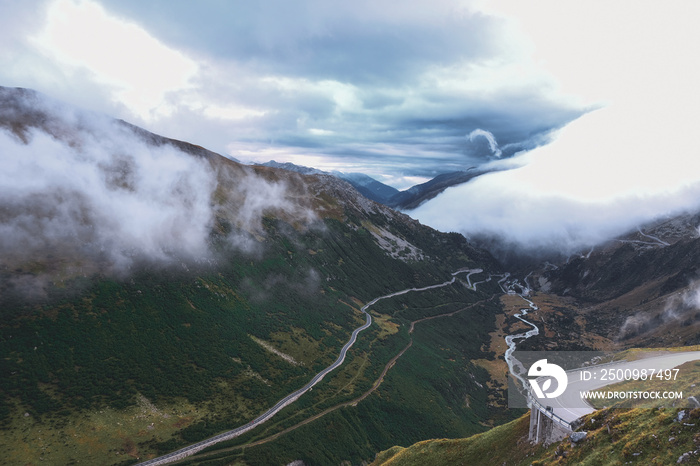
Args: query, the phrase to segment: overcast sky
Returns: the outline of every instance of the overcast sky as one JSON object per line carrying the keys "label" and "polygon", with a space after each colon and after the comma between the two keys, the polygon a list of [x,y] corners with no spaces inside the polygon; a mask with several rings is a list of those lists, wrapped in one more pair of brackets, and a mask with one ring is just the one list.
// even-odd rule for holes
{"label": "overcast sky", "polygon": [[443,172],[461,170],[498,156],[505,157],[547,141],[549,133],[582,114],[591,105],[574,92],[564,93],[556,77],[533,60],[534,44],[512,19],[484,12],[474,1],[303,1],[61,0],[37,0],[24,2],[1,2],[0,83],[7,86],[31,87],[67,101],[111,114],[168,136],[189,140],[244,161],[290,161],[319,168],[362,171],[401,188]]}
{"label": "overcast sky", "polygon": [[577,248],[648,218],[697,206],[700,163],[695,143],[700,107],[698,58],[700,54],[700,2],[689,0],[667,2],[637,0],[601,1],[538,0],[392,1],[318,1],[42,0],[15,2],[0,0],[0,85],[33,88],[71,103],[119,117],[166,136],[187,140],[244,161],[287,161],[329,170],[361,171],[402,189],[440,173],[488,163],[522,166],[449,190],[411,214],[431,225],[468,234],[485,229],[524,244],[566,243]]}

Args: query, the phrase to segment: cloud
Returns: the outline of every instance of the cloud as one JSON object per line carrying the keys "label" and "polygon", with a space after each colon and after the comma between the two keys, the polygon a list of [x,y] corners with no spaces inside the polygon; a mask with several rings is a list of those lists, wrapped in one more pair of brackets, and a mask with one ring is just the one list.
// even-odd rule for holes
{"label": "cloud", "polygon": [[261,218],[270,214],[294,224],[309,225],[317,219],[305,199],[293,196],[285,180],[268,179],[249,168],[225,160],[196,156],[134,130],[131,126],[97,113],[83,111],[27,90],[0,88],[0,151],[3,155],[3,168],[0,172],[0,271],[15,271],[0,277],[2,288],[42,296],[49,286],[80,276],[98,274],[125,275],[137,264],[169,265],[182,263],[206,265],[217,261],[212,249],[212,235],[223,233],[216,244],[253,254],[261,253],[260,241],[265,235]]}
{"label": "cloud", "polygon": [[[523,32],[535,38],[540,59],[562,77],[562,87],[575,90],[591,101],[602,102],[597,109],[577,119],[558,132],[551,142],[518,157],[525,166],[514,170],[488,175],[446,192],[411,213],[425,223],[438,228],[464,232],[468,235],[492,234],[519,248],[532,251],[544,248],[567,253],[601,242],[654,218],[700,209],[700,159],[694,156],[695,129],[700,123],[700,98],[696,90],[700,69],[687,59],[700,53],[700,34],[693,24],[691,10],[700,14],[700,6],[694,2],[685,2],[672,8],[652,2],[645,2],[643,7],[619,1],[610,11],[608,2],[590,2],[562,7],[559,2],[542,2],[541,8],[551,8],[551,15],[544,16],[516,2],[495,2],[520,19]],[[614,19],[626,17],[623,23]]]}
{"label": "cloud", "polygon": [[559,92],[555,81],[530,59],[530,49],[502,18],[475,10],[471,2],[413,1],[398,7],[389,1],[333,2],[310,0],[299,2],[164,2],[51,0],[35,6],[33,11],[17,9],[26,17],[39,9],[38,19],[8,33],[9,39],[0,48],[16,57],[0,70],[0,83],[33,88],[65,100],[146,126],[151,131],[194,142],[248,161],[286,160],[299,163],[304,157],[313,157],[317,167],[328,170],[338,163],[352,164],[355,171],[389,174],[398,179],[403,176],[424,176],[471,167],[491,156],[464,139],[464,135],[478,128],[491,132],[499,142],[504,158],[546,142],[548,133],[581,115],[588,108]]}
{"label": "cloud", "polygon": [[666,300],[663,310],[654,314],[647,312],[639,312],[627,317],[621,327],[617,338],[624,339],[628,339],[655,329],[663,325],[674,324],[684,327],[685,326],[697,325],[700,320],[700,281],[694,280],[683,291],[675,293]]}
{"label": "cloud", "polygon": [[117,268],[128,268],[135,259],[146,258],[159,261],[180,258],[199,259],[208,256],[207,241],[212,221],[210,198],[216,184],[212,170],[206,163],[169,146],[153,147],[137,139],[129,129],[106,117],[69,112],[57,115],[58,106],[47,109],[53,119],[50,129],[65,138],[65,143],[35,128],[21,134],[24,141],[8,131],[0,131],[0,151],[3,155],[3,169],[0,175],[0,196],[3,221],[0,237],[0,248],[4,257],[24,261],[51,250],[57,257],[64,254],[80,263],[83,253],[91,257],[101,257]]}
{"label": "cloud", "polygon": [[165,107],[165,93],[187,88],[189,81],[198,71],[197,64],[180,53],[165,46],[136,25],[110,16],[99,4],[92,2],[76,3],[72,0],[57,0],[49,5],[46,25],[39,35],[32,38],[41,50],[54,60],[69,66],[87,68],[97,81],[113,88],[113,99],[122,103],[144,120],[150,120],[153,112],[167,113],[172,110]]}
{"label": "cloud", "polygon": [[219,169],[217,174],[219,185],[225,187],[221,196],[223,200],[215,209],[217,214],[231,222],[234,229],[229,238],[234,245],[240,245],[243,250],[250,249],[244,246],[249,239],[248,234],[260,235],[264,234],[262,222],[264,216],[272,214],[278,219],[294,224],[308,225],[318,219],[315,213],[310,207],[310,198],[293,194],[294,190],[284,179],[270,180],[256,174],[252,169],[245,167],[234,173]]}
{"label": "cloud", "polygon": [[267,0],[253,3],[241,1],[229,2],[204,1],[195,7],[185,2],[154,1],[147,4],[131,1],[108,1],[102,2],[115,12],[135,19],[142,25],[177,46],[208,57],[239,62],[256,69],[259,74],[307,79],[311,81],[334,81],[357,85],[368,82],[390,84],[400,84],[414,79],[416,72],[428,64],[452,64],[455,60],[489,57],[499,46],[490,39],[499,27],[487,18],[472,15],[465,6],[452,2],[430,2],[412,1],[399,7],[388,1],[348,2],[312,0],[293,3]]}
{"label": "cloud", "polygon": [[[619,114],[610,107],[589,114],[572,123],[559,134],[553,142],[508,161],[494,162],[494,166],[520,163],[521,167],[481,176],[465,184],[452,188],[408,213],[422,222],[444,231],[458,231],[472,238],[492,236],[521,251],[533,253],[545,251],[570,254],[603,242],[653,219],[700,209],[700,167],[697,160],[687,158],[682,155],[664,152],[663,158],[655,154],[642,156],[634,149],[635,145],[655,145],[648,139],[637,141],[626,139],[614,129],[620,126]],[[626,150],[610,154],[609,147],[601,146],[596,136],[609,134],[611,130],[623,140],[613,147]],[[667,147],[675,142],[660,139],[660,144]],[[682,159],[684,170],[678,171]]]}
{"label": "cloud", "polygon": [[495,138],[491,132],[487,131],[477,128],[467,135],[467,138],[470,142],[474,142],[479,136],[485,138],[494,157],[501,158],[502,152]]}

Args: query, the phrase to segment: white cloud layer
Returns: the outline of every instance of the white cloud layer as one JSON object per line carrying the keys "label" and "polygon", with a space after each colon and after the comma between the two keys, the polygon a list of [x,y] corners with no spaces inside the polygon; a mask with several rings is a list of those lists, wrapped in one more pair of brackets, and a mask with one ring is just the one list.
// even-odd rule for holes
{"label": "white cloud layer", "polygon": [[38,253],[47,253],[81,262],[85,253],[91,258],[101,258],[118,269],[126,269],[136,257],[160,261],[176,258],[201,259],[208,257],[208,236],[212,226],[213,214],[210,205],[211,193],[216,185],[214,174],[207,164],[170,146],[153,147],[138,140],[128,129],[97,115],[72,113],[63,108],[59,118],[56,106],[50,113],[57,119],[53,123],[70,143],[66,144],[37,129],[25,134],[27,144],[7,131],[0,131],[0,150],[3,160],[3,168],[0,172],[0,212],[2,219],[0,230],[0,246],[4,259],[14,258],[21,261]]}
{"label": "white cloud layer", "polygon": [[[543,2],[542,8],[551,8],[551,15],[537,17],[537,12],[523,13],[522,27],[533,34],[545,66],[554,70],[562,77],[563,86],[575,89],[587,98],[607,102],[605,107],[585,115],[562,130],[551,144],[540,147],[522,156],[528,165],[512,171],[492,174],[462,186],[451,189],[412,212],[419,220],[439,228],[458,231],[471,235],[487,232],[501,236],[523,248],[553,247],[568,252],[601,241],[655,217],[699,208],[700,204],[700,160],[695,152],[695,129],[700,123],[700,95],[697,91],[700,69],[691,57],[700,56],[700,31],[692,24],[700,11],[700,3],[681,2],[672,6],[655,2]],[[523,12],[527,9],[510,2],[497,2],[503,8]]]}
{"label": "white cloud layer", "polygon": [[186,152],[179,145],[100,114],[84,111],[30,91],[0,87],[0,152],[2,159],[0,174],[0,270],[17,271],[0,277],[0,288],[3,292],[42,296],[54,285],[77,277],[98,274],[125,275],[136,265],[207,265],[221,257],[221,246],[250,254],[259,254],[265,245],[259,240],[265,236],[262,222],[264,215],[272,215],[291,223],[309,225],[317,220],[309,199],[292,194],[285,179],[274,181],[250,168],[211,156]]}

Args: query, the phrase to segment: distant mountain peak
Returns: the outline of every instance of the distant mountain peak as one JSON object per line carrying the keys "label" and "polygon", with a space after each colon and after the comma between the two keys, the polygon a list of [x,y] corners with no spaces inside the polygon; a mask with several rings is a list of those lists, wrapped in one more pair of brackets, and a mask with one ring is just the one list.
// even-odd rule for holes
{"label": "distant mountain peak", "polygon": [[273,160],[264,163],[256,164],[257,165],[281,169],[307,175],[310,174],[328,174],[328,172],[313,168],[294,164],[290,162],[279,162]]}

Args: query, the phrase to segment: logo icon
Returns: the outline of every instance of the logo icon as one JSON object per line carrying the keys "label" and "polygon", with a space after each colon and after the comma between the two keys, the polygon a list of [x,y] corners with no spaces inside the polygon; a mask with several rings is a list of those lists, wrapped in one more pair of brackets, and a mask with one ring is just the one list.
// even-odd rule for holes
{"label": "logo icon", "polygon": [[[542,359],[535,362],[530,368],[528,372],[528,377],[535,377],[528,379],[533,390],[538,398],[555,398],[561,395],[566,389],[568,382],[568,378],[566,372],[558,365],[547,362],[547,359]],[[544,393],[549,390],[552,384],[552,379],[557,381],[556,389],[548,393]],[[543,377],[550,377],[543,381],[541,388],[537,380]]]}

